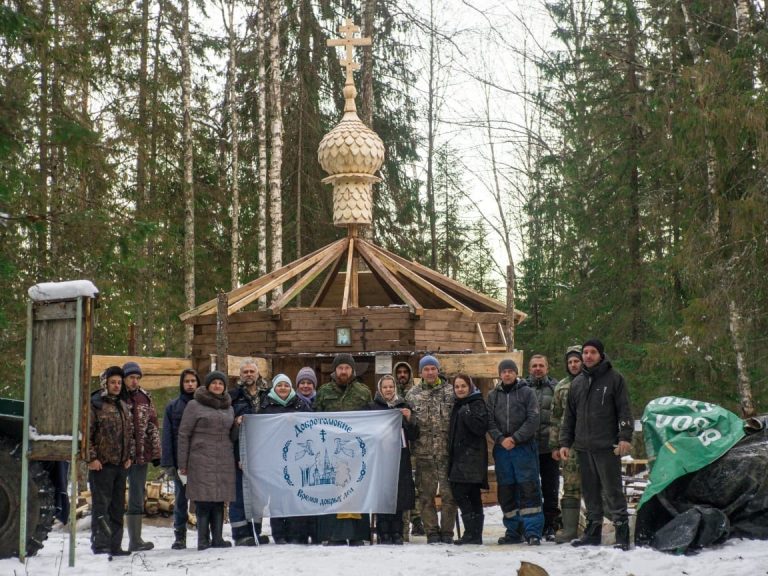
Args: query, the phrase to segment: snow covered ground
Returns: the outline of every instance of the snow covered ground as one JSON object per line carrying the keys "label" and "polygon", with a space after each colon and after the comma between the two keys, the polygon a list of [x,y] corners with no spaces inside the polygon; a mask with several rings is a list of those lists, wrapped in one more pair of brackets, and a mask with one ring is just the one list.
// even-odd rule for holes
{"label": "snow covered ground", "polygon": [[109,561],[106,556],[93,556],[90,552],[88,518],[78,529],[76,567],[68,568],[68,533],[58,530],[52,532],[44,548],[23,566],[17,559],[0,560],[0,576],[118,575],[189,576],[222,576],[251,574],[260,576],[304,574],[313,576],[446,575],[464,576],[479,575],[515,576],[522,560],[540,565],[552,576],[579,575],[652,576],[668,575],[701,576],[759,575],[768,573],[768,546],[764,541],[729,540],[725,545],[704,551],[694,556],[672,556],[645,549],[621,552],[609,546],[582,548],[544,543],[537,549],[522,545],[501,547],[494,543],[502,533],[500,510],[496,507],[486,510],[485,546],[426,545],[423,536],[401,547],[376,546],[361,548],[282,546],[271,544],[258,548],[211,549],[197,553],[195,532],[190,531],[190,550],[171,551],[172,531],[170,527],[145,526],[144,538],[155,542],[155,550]]}

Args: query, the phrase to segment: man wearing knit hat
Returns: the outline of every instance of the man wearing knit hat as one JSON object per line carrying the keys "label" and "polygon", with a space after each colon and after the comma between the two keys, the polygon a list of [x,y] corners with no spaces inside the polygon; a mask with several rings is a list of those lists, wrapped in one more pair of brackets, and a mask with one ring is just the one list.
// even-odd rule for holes
{"label": "man wearing knit hat", "polygon": [[[331,381],[321,386],[316,396],[314,408],[319,412],[354,411],[365,409],[372,400],[370,390],[356,378],[356,366],[354,358],[350,354],[342,353],[335,356],[332,365]],[[328,545],[338,545],[361,546],[370,538],[370,519],[368,514],[319,515],[317,522],[318,537]]]}
{"label": "man wearing knit hat", "polygon": [[503,515],[503,523],[506,529],[504,536],[499,538],[498,543],[502,545],[526,542],[530,545],[540,545],[544,522],[541,487],[539,475],[539,462],[536,435],[539,425],[539,406],[534,390],[518,377],[518,366],[511,358],[500,361],[498,368],[500,383],[488,394],[487,403],[489,418],[489,433],[494,443],[493,453],[497,482],[498,499]]}
{"label": "man wearing knit hat", "polygon": [[630,546],[627,506],[622,487],[621,468],[621,457],[630,454],[633,425],[626,383],[622,375],[614,369],[605,355],[603,343],[595,338],[582,343],[582,372],[572,381],[559,438],[560,446],[560,457],[567,462],[573,448],[576,452],[582,479],[582,492],[587,511],[587,526],[581,539],[571,542],[575,546],[600,545],[603,511],[603,496],[615,528],[617,549],[628,550]]}
{"label": "man wearing knit hat", "polygon": [[141,540],[142,520],[144,512],[145,488],[149,462],[159,467],[161,455],[161,444],[159,424],[155,407],[149,393],[139,386],[143,373],[138,363],[131,361],[123,365],[124,380],[128,395],[128,401],[132,409],[135,441],[135,458],[128,472],[129,492],[126,519],[126,525],[129,536],[129,548],[130,552],[150,550],[154,548],[154,543]]}
{"label": "man wearing knit hat", "polygon": [[[418,362],[421,381],[418,385],[413,386],[406,396],[406,400],[413,408],[416,423],[419,428],[419,437],[413,442],[413,451],[416,467],[416,484],[422,520],[429,544],[441,543],[452,544],[457,510],[448,479],[448,441],[451,413],[454,400],[452,385],[439,372],[440,367],[439,362],[434,356],[426,355]],[[435,503],[438,487],[441,498],[441,516],[439,524]]]}
{"label": "man wearing knit hat", "polygon": [[[578,526],[581,502],[581,480],[577,458],[571,458],[566,461],[562,462],[563,494],[560,504],[562,521],[562,530],[556,534],[555,542],[561,544],[572,540],[578,537]],[[567,349],[565,355],[566,368],[568,375],[559,382],[555,388],[552,407],[550,436],[549,440],[552,457],[556,460],[560,460],[559,449],[559,436],[568,395],[573,379],[581,373],[582,366],[581,345],[574,345]]]}

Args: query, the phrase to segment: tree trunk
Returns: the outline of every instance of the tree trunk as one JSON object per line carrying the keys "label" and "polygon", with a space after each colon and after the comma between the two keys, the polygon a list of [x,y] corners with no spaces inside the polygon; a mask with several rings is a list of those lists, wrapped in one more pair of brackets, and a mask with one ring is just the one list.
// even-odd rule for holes
{"label": "tree trunk", "polygon": [[[40,74],[40,84],[38,116],[38,144],[39,164],[36,210],[39,220],[36,229],[36,258],[37,264],[36,275],[38,280],[44,279],[47,275],[48,262],[47,251],[49,184],[50,169],[49,162],[49,127],[50,97],[49,74],[50,59],[47,34],[39,37],[38,55]],[[41,11],[41,26],[48,27],[51,9],[49,0],[43,0]]]}
{"label": "tree trunk", "polygon": [[514,266],[511,262],[507,267],[506,280],[506,329],[507,351],[511,352],[515,350],[515,325],[514,316],[515,294],[515,271]]}
{"label": "tree trunk", "polygon": [[228,329],[228,297],[227,293],[222,292],[217,295],[217,311],[216,334],[216,369],[228,375],[228,352],[229,348]]}
{"label": "tree trunk", "polygon": [[435,123],[435,92],[436,88],[435,73],[435,49],[436,37],[434,18],[434,2],[430,0],[429,62],[427,114],[428,129],[427,140],[427,171],[426,178],[427,206],[430,234],[430,266],[433,270],[437,270],[437,254],[438,248],[437,243],[436,222],[437,218],[434,189],[434,177],[433,173],[434,159]]}
{"label": "tree trunk", "polygon": [[230,139],[231,169],[232,178],[231,189],[232,198],[231,203],[232,209],[231,232],[231,285],[232,289],[240,287],[240,241],[239,218],[240,205],[239,174],[239,140],[240,136],[238,91],[236,86],[237,44],[234,16],[234,0],[230,4],[230,32],[229,47],[230,59],[227,73],[230,77]]}
{"label": "tree trunk", "polygon": [[[280,47],[280,10],[282,3],[278,0],[271,0],[269,18],[269,52],[270,86],[271,155],[270,159],[269,182],[271,236],[272,243],[271,258],[271,267],[274,271],[282,266],[282,197],[281,193],[282,183],[281,175],[283,139],[281,66]],[[273,297],[278,298],[282,295],[282,286],[277,286],[273,292]]]}
{"label": "tree trunk", "polygon": [[[191,106],[191,81],[189,0],[182,0],[181,60],[182,76],[181,82],[182,86],[183,128],[183,187],[184,209],[184,286],[185,302],[187,309],[195,308],[195,225],[193,171],[193,152]],[[190,357],[192,350],[193,326],[189,323],[185,328],[185,356]]]}
{"label": "tree trunk", "polygon": [[[267,168],[267,121],[265,51],[267,22],[267,17],[265,4],[267,0],[260,0],[257,15],[257,44],[256,49],[257,67],[258,117],[257,140],[258,172],[258,230],[257,234],[258,248],[258,271],[260,277],[267,273],[267,196],[268,175]],[[258,299],[259,308],[265,308],[267,301],[265,295]]]}

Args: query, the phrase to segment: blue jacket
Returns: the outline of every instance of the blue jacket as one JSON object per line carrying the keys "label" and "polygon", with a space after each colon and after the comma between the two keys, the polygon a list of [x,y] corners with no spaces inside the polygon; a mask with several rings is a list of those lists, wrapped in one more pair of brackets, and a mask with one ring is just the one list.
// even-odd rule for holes
{"label": "blue jacket", "polygon": [[162,429],[161,452],[161,467],[177,467],[177,457],[178,433],[182,417],[189,401],[193,398],[193,394],[181,393],[178,397],[166,406]]}

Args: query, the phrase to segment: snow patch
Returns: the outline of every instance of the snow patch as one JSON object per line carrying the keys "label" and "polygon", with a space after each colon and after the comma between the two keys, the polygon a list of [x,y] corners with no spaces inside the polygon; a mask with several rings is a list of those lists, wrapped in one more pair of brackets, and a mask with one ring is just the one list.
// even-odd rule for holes
{"label": "snow patch", "polygon": [[72,442],[72,435],[62,435],[40,434],[35,426],[29,425],[29,439],[35,441],[65,441]]}
{"label": "snow patch", "polygon": [[86,297],[95,298],[99,292],[95,285],[90,280],[74,280],[76,281],[38,283],[29,288],[28,293],[29,297],[34,301],[47,301],[71,299],[83,296]]}

